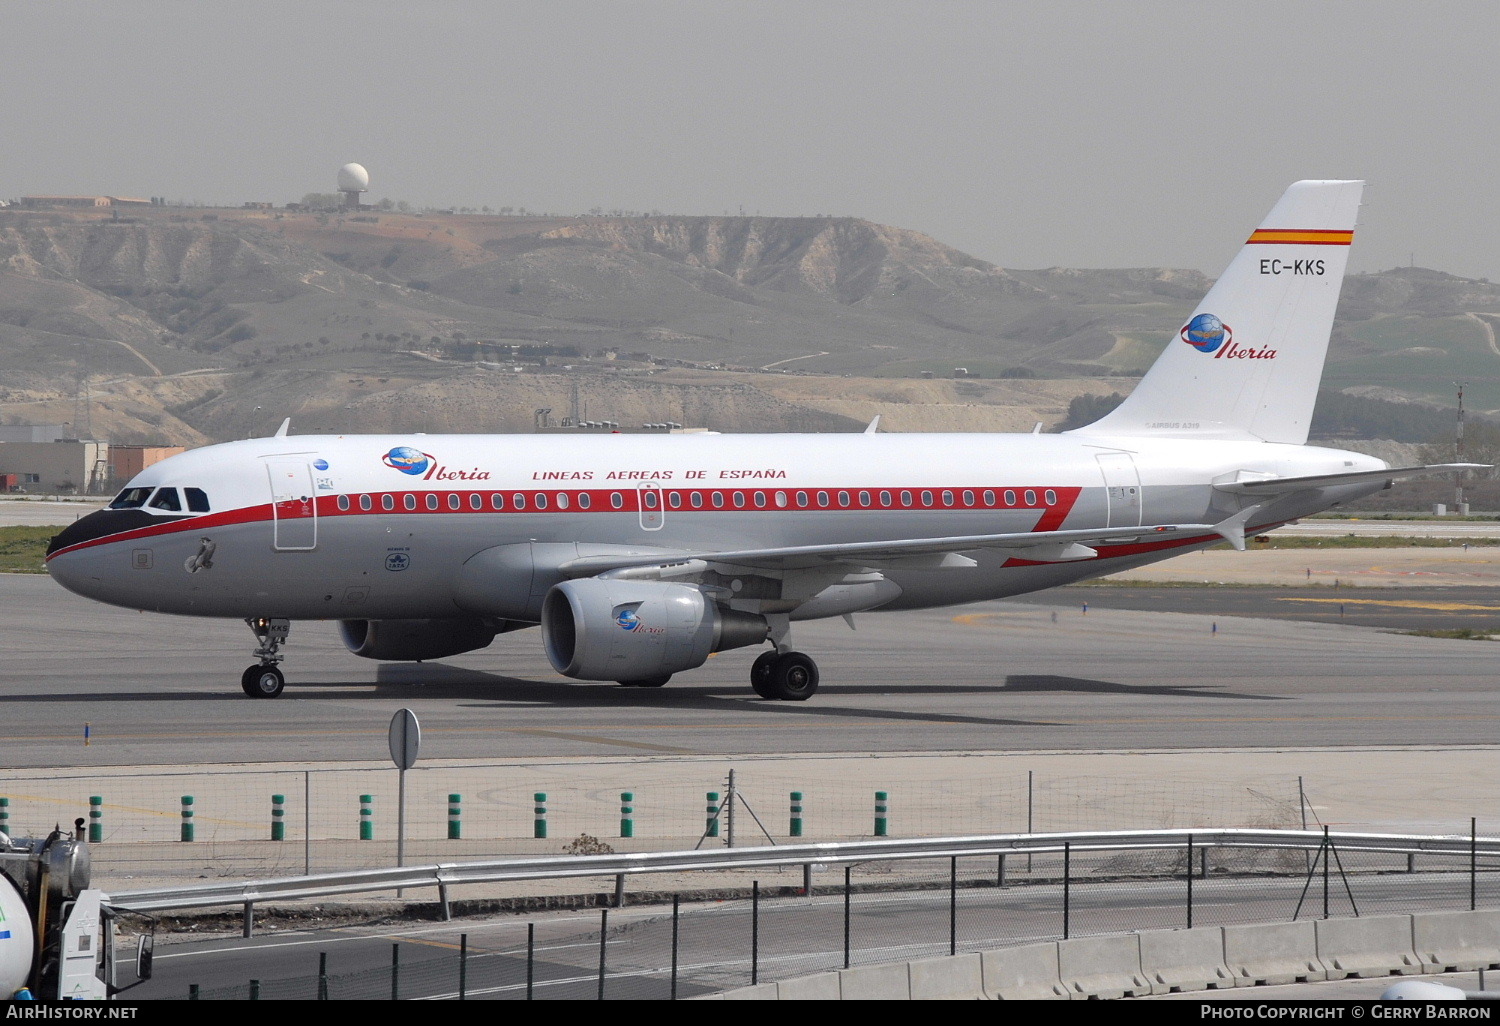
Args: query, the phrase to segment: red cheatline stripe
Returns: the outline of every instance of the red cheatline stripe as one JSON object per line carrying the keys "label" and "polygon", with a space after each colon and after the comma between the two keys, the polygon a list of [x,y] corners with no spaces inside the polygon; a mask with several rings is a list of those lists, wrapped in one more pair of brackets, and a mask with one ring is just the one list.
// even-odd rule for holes
{"label": "red cheatline stripe", "polygon": [[[629,514],[651,511],[673,516],[725,513],[821,513],[1041,511],[1033,531],[1059,530],[1084,490],[1079,487],[888,487],[717,489],[668,488],[651,490],[659,505],[646,508],[637,489],[599,490],[511,490],[348,493],[315,497],[317,518],[379,515],[486,514],[528,515]],[[102,545],[281,519],[291,522],[307,519],[303,501],[296,499],[276,505],[266,504],[173,520],[78,543],[46,557]],[[428,507],[427,496],[437,498],[437,508]],[[911,497],[911,505],[902,504],[903,493]],[[819,505],[819,497],[827,495],[828,505]],[[720,495],[721,505],[714,505],[713,495]],[[347,510],[340,507],[341,499],[348,502]],[[847,496],[847,505],[840,504],[841,496]],[[994,502],[985,504],[986,492]],[[613,505],[617,494],[622,505]],[[700,505],[692,505],[696,494]]]}
{"label": "red cheatline stripe", "polygon": [[1295,229],[1270,229],[1262,228],[1255,231],[1248,239],[1247,244],[1289,244],[1312,245],[1350,245],[1354,234],[1353,230]]}

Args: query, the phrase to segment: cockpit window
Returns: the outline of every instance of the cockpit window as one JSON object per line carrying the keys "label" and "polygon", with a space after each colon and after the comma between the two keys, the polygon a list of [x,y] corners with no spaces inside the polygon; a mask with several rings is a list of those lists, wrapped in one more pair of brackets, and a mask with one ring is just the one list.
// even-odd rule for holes
{"label": "cockpit window", "polygon": [[210,511],[210,504],[206,493],[198,488],[187,487],[183,489],[189,512],[205,513]]}
{"label": "cockpit window", "polygon": [[162,510],[176,512],[181,511],[181,501],[176,488],[159,488],[149,503],[149,507]]}
{"label": "cockpit window", "polygon": [[108,508],[113,509],[129,509],[138,508],[144,505],[152,490],[148,487],[134,487],[123,490],[110,504]]}

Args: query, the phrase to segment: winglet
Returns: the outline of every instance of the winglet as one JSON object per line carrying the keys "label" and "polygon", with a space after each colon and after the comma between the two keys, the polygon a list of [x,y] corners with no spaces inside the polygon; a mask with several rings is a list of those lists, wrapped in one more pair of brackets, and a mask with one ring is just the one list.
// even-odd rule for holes
{"label": "winglet", "polygon": [[877,433],[878,427],[882,416],[877,413],[864,431],[865,434],[872,434]]}
{"label": "winglet", "polygon": [[1246,508],[1238,513],[1214,526],[1214,531],[1226,539],[1236,551],[1244,551],[1246,547],[1244,527],[1250,517],[1260,510],[1262,504],[1257,504]]}
{"label": "winglet", "polygon": [[290,423],[290,417],[286,417],[276,432],[273,437],[278,438],[283,438],[287,437]]}

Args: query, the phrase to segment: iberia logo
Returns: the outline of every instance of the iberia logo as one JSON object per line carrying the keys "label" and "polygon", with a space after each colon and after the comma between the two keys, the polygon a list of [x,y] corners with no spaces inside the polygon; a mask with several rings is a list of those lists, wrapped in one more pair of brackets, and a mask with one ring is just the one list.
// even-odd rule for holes
{"label": "iberia logo", "polygon": [[1184,342],[1203,353],[1213,353],[1226,343],[1232,341],[1233,331],[1213,314],[1203,313],[1197,315],[1181,329],[1180,336]]}
{"label": "iberia logo", "polygon": [[628,632],[638,631],[643,625],[634,608],[626,608],[617,614],[615,621],[620,628]]}
{"label": "iberia logo", "polygon": [[382,462],[387,466],[409,475],[416,476],[423,474],[434,461],[433,457],[414,448],[406,446],[397,446],[389,450],[382,458]]}
{"label": "iberia logo", "polygon": [[1232,329],[1213,314],[1201,313],[1192,318],[1180,331],[1180,338],[1199,352],[1213,355],[1215,359],[1275,359],[1278,351],[1268,347],[1241,346],[1234,341]]}

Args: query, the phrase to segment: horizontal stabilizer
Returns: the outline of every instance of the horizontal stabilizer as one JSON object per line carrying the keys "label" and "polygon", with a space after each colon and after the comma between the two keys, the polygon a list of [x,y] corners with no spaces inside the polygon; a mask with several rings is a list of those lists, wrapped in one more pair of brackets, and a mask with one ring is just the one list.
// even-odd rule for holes
{"label": "horizontal stabilizer", "polygon": [[1234,494],[1257,495],[1275,495],[1310,489],[1351,484],[1360,484],[1385,479],[1391,481],[1433,474],[1451,474],[1465,471],[1489,469],[1488,465],[1454,463],[1335,474],[1294,477],[1276,477],[1254,478],[1214,483],[1217,490]]}

